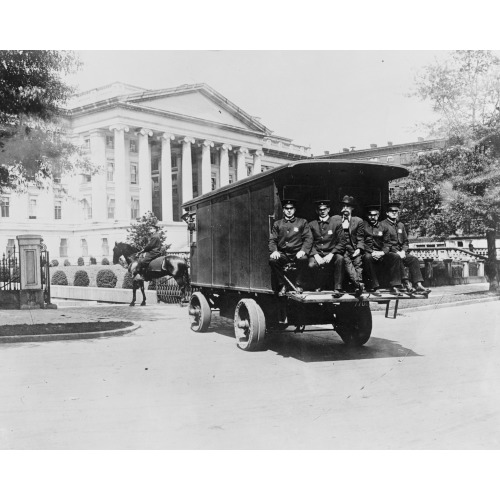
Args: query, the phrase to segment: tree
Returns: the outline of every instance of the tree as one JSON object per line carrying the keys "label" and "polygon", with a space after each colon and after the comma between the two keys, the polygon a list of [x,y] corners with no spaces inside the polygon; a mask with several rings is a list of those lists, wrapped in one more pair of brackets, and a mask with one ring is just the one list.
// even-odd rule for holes
{"label": "tree", "polygon": [[47,179],[62,172],[78,168],[88,172],[92,170],[90,162],[80,155],[80,149],[67,140],[61,123],[62,111],[61,107],[75,90],[63,81],[63,76],[79,68],[79,62],[71,52],[61,51],[19,51],[0,51],[0,192],[6,188],[16,188],[27,183],[34,183],[39,186]]}
{"label": "tree", "polygon": [[[127,230],[127,243],[128,243],[139,249],[143,249],[146,245],[149,239],[156,230],[155,228],[158,224],[158,218],[151,212],[149,211],[144,215],[136,220],[138,221],[130,226]],[[165,255],[167,250],[171,244],[165,245],[166,237],[166,232],[164,229],[160,228],[158,232],[160,234],[160,238],[162,245],[162,254]]]}
{"label": "tree", "polygon": [[[404,212],[411,228],[423,234],[437,238],[445,238],[453,234],[486,234],[488,241],[494,244],[497,225],[500,219],[500,59],[488,51],[454,51],[448,60],[430,65],[417,77],[415,95],[424,100],[430,100],[439,117],[437,121],[429,125],[429,132],[447,138],[447,144],[443,150],[426,154],[416,157],[410,168],[408,183],[402,193],[402,200],[408,209]],[[498,289],[497,262],[489,262],[487,266],[491,289]],[[489,249],[489,260],[494,259],[495,250]]]}

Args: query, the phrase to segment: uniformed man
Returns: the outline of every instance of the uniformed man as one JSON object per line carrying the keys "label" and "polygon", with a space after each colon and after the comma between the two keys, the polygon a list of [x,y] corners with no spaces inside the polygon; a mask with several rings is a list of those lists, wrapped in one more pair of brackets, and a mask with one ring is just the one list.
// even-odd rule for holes
{"label": "uniformed man", "polygon": [[365,221],[365,252],[363,256],[363,264],[364,270],[367,280],[370,284],[369,292],[375,295],[379,295],[378,290],[380,287],[380,278],[388,281],[390,288],[390,293],[400,296],[402,287],[401,276],[401,258],[399,254],[394,252],[389,252],[390,240],[388,229],[379,222],[380,208],[378,205],[371,205],[366,207],[367,221]]}
{"label": "uniformed man", "polygon": [[323,289],[333,290],[334,297],[340,297],[342,294],[343,255],[345,251],[345,241],[343,235],[343,229],[340,219],[329,216],[330,208],[330,200],[319,200],[315,202],[318,218],[310,222],[310,226],[313,238],[313,244],[311,253],[309,259],[309,267],[312,272],[315,290],[320,291]]}
{"label": "uniformed man", "polygon": [[403,223],[398,220],[401,203],[397,202],[389,202],[386,206],[386,219],[380,223],[383,227],[387,228],[389,237],[389,251],[393,253],[397,253],[400,257],[403,265],[408,268],[411,282],[413,287],[402,272],[403,280],[403,284],[407,291],[421,293],[429,293],[430,290],[423,287],[423,277],[421,273],[418,259],[414,256],[408,254],[409,244],[406,229]]}
{"label": "uniformed man", "polygon": [[141,273],[146,270],[150,262],[161,255],[162,246],[161,241],[161,235],[159,226],[155,225],[154,227],[155,231],[148,241],[145,247],[141,252],[138,260],[138,264],[134,272],[134,276]]}
{"label": "uniformed man", "polygon": [[269,262],[272,272],[272,289],[279,295],[284,295],[287,290],[287,279],[288,275],[284,275],[288,270],[297,268],[297,275],[295,289],[298,293],[302,293],[305,280],[305,276],[308,255],[311,250],[313,240],[311,230],[306,220],[295,216],[296,208],[296,200],[288,199],[282,201],[284,219],[277,220],[273,225],[269,241],[270,260]]}
{"label": "uniformed man", "polygon": [[364,223],[362,219],[352,215],[355,207],[355,201],[353,197],[345,195],[341,202],[341,215],[333,216],[338,220],[339,218],[343,229],[346,248],[343,258],[344,258],[345,269],[347,273],[350,283],[354,285],[357,296],[363,292],[364,288],[362,280],[362,255],[364,251]]}

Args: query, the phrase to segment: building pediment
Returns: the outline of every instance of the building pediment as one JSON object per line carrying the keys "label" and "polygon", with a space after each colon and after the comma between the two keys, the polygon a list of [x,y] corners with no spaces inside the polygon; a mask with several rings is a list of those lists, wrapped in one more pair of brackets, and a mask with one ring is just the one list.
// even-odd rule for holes
{"label": "building pediment", "polygon": [[236,127],[265,134],[272,133],[257,120],[236,106],[205,84],[196,85],[186,85],[172,89],[143,92],[126,96],[123,101],[145,108],[168,112]]}

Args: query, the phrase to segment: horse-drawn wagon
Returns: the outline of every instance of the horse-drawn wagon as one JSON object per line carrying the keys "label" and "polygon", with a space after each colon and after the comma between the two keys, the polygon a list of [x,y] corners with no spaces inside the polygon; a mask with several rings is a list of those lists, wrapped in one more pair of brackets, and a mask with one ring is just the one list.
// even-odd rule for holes
{"label": "horse-drawn wagon", "polygon": [[218,310],[221,316],[234,319],[234,328],[237,344],[243,350],[256,350],[263,347],[266,332],[279,331],[291,325],[303,331],[306,325],[331,325],[346,344],[363,345],[369,340],[372,328],[371,302],[386,304],[386,318],[392,302],[396,313],[398,300],[416,298],[408,294],[397,296],[385,293],[376,296],[347,293],[335,299],[331,291],[314,292],[305,290],[301,293],[291,292],[280,298],[271,287],[268,242],[273,223],[282,217],[282,200],[292,198],[297,200],[297,216],[310,220],[316,217],[314,199],[331,199],[332,214],[339,213],[341,199],[346,194],[354,196],[360,207],[389,202],[389,181],[409,175],[405,168],[359,161],[311,160],[296,161],[250,177],[195,198],[183,204],[190,234],[192,292],[189,309],[192,330],[202,332],[209,328],[212,310]]}

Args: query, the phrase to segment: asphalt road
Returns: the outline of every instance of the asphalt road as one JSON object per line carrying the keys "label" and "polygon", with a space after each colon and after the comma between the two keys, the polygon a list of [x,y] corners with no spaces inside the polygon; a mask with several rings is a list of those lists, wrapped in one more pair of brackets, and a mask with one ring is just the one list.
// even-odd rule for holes
{"label": "asphalt road", "polygon": [[66,316],[99,315],[103,318],[134,318],[142,327],[124,337],[17,344],[0,344],[0,449],[405,449],[498,449],[500,445],[500,368],[499,357],[500,301],[425,311],[406,311],[394,321],[375,314],[372,339],[362,348],[348,349],[334,332],[314,331],[296,334],[289,330],[270,339],[267,351],[248,353],[236,348],[230,321],[215,317],[208,333],[194,333],[188,328],[186,308],[161,304],[132,309],[125,306],[67,309]]}

